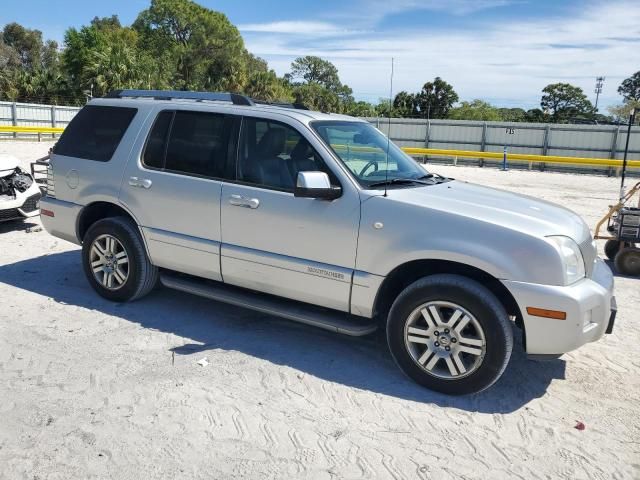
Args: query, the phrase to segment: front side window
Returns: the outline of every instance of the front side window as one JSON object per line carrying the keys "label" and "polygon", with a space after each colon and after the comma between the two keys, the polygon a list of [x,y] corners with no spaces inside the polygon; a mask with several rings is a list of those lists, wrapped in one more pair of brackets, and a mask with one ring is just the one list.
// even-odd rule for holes
{"label": "front side window", "polygon": [[320,157],[303,136],[293,128],[282,123],[268,120],[245,117],[243,121],[237,171],[238,181],[283,191],[293,191],[297,177],[298,171],[323,171],[328,173],[333,183],[337,182]]}
{"label": "front side window", "polygon": [[144,165],[149,167],[162,169],[174,172],[214,178],[223,178],[227,164],[231,121],[222,114],[190,111],[163,111],[158,115],[150,133],[142,158]]}
{"label": "front side window", "polygon": [[311,126],[342,161],[362,186],[374,188],[386,183],[393,184],[411,184],[411,181],[431,177],[424,168],[407,155],[378,130],[370,124],[363,122],[333,121],[313,121]]}
{"label": "front side window", "polygon": [[109,106],[89,105],[79,111],[67,127],[54,148],[55,154],[97,161],[106,162],[111,159],[137,111],[137,108],[130,108]]}

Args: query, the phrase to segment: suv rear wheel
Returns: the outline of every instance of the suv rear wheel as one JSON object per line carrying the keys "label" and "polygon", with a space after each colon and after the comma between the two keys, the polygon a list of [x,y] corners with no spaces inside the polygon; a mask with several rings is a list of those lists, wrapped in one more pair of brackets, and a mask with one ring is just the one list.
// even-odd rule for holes
{"label": "suv rear wheel", "polygon": [[83,267],[88,280],[91,285],[98,294],[110,300],[120,302],[132,301],[140,298],[150,292],[157,283],[158,273],[157,268],[151,264],[147,256],[138,228],[132,221],[124,217],[113,217],[100,220],[91,225],[84,238],[82,251]]}
{"label": "suv rear wheel", "polygon": [[423,278],[408,286],[398,297],[391,308],[387,324],[387,340],[394,359],[403,372],[416,382],[432,390],[455,395],[476,393],[488,388],[501,376],[509,361],[513,344],[513,337],[509,318],[503,306],[490,291],[475,281],[459,275],[441,274]]}

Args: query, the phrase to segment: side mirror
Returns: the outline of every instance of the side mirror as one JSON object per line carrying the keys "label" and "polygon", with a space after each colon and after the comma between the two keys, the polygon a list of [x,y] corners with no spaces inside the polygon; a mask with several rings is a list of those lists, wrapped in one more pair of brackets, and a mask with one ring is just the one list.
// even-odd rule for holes
{"label": "side mirror", "polygon": [[314,198],[332,200],[339,198],[342,194],[342,189],[331,185],[329,177],[325,172],[315,171],[302,171],[298,173],[296,185],[294,192],[294,196],[304,198]]}

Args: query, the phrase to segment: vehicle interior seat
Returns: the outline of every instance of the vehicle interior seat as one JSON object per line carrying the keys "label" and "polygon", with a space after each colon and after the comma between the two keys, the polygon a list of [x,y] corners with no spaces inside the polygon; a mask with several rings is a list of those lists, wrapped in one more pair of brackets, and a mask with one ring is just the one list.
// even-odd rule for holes
{"label": "vehicle interior seat", "polygon": [[281,156],[285,151],[286,133],[285,129],[273,128],[264,133],[257,146],[255,154],[249,155],[242,171],[243,179],[254,183],[292,190],[294,185],[294,181],[286,162]]}

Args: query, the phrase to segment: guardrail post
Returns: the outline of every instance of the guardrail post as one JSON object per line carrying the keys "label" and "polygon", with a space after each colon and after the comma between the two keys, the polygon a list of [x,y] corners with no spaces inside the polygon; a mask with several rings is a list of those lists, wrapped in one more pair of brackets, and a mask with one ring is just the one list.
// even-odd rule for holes
{"label": "guardrail post", "polygon": [[503,151],[503,159],[501,171],[508,171],[507,160],[507,146],[504,146]]}
{"label": "guardrail post", "polygon": [[431,123],[430,120],[427,120],[426,129],[425,144],[425,148],[429,148],[430,136]]}
{"label": "guardrail post", "polygon": [[[11,106],[12,123],[13,127],[18,125],[17,120],[17,107],[16,102],[13,102]],[[14,132],[13,135],[14,138],[17,138],[17,132]]]}
{"label": "guardrail post", "polygon": [[[57,125],[55,124],[57,123],[56,118],[56,109],[55,105],[52,105],[51,108],[51,124],[52,128],[56,128]],[[52,133],[52,138],[55,138],[55,133]]]}
{"label": "guardrail post", "polygon": [[486,144],[487,124],[486,122],[483,122],[482,130],[481,145],[481,151],[484,152],[485,150]]}
{"label": "guardrail post", "polygon": [[547,155],[551,130],[551,125],[547,124],[545,128],[544,135],[542,153],[542,155]]}

